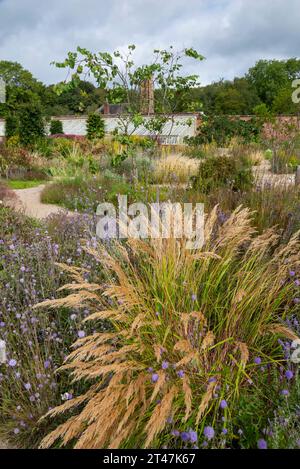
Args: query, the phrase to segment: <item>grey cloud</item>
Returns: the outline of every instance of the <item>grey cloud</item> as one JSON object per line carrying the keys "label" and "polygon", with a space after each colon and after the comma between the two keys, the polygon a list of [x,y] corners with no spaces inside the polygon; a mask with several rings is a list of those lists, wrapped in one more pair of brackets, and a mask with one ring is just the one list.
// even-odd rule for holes
{"label": "grey cloud", "polygon": [[207,57],[206,61],[192,67],[188,65],[187,72],[199,73],[202,84],[221,78],[230,78],[243,73],[260,58],[284,58],[298,55],[300,14],[299,0],[189,0],[185,2],[177,0],[164,1],[160,0],[95,0],[50,0],[43,2],[36,0],[0,0],[0,59],[19,61],[40,79],[49,84],[64,78],[64,72],[49,65],[52,60],[63,60],[68,50],[73,50],[79,45],[94,50],[112,50],[116,48],[124,48],[127,44],[134,43],[138,46],[137,57],[140,62],[149,60],[151,50],[156,47],[166,47],[172,44],[177,47],[194,46]]}

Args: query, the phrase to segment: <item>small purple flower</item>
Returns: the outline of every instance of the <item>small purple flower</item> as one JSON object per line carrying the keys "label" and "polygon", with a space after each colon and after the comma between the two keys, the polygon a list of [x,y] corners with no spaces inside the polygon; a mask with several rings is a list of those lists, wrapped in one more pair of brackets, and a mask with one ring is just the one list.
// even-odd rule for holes
{"label": "small purple flower", "polygon": [[254,359],[254,363],[258,365],[261,364],[261,358],[259,357],[257,357]]}
{"label": "small purple flower", "polygon": [[189,435],[191,443],[196,443],[198,439],[197,432],[196,432],[192,430],[190,430],[189,433]]}
{"label": "small purple flower", "polygon": [[213,427],[209,426],[206,426],[204,429],[204,436],[209,440],[213,439],[215,434]]}
{"label": "small purple flower", "polygon": [[220,408],[223,409],[225,409],[227,407],[227,403],[226,400],[222,399],[224,400],[221,400],[220,404]]}
{"label": "small purple flower", "polygon": [[159,377],[160,376],[156,373],[154,373],[153,375],[152,373],[151,381],[152,379],[152,383],[156,383],[158,381]]}
{"label": "small purple flower", "polygon": [[14,359],[10,359],[8,363],[9,366],[11,367],[15,367],[17,365],[17,361]]}
{"label": "small purple flower", "polygon": [[14,434],[16,435],[20,433],[20,432],[19,428],[15,428],[14,430]]}
{"label": "small purple flower", "polygon": [[82,331],[78,331],[78,337],[80,338],[84,338],[85,336],[85,332],[81,330]]}
{"label": "small purple flower", "polygon": [[295,271],[291,270],[290,269],[289,274],[292,278],[293,277],[295,276]]}
{"label": "small purple flower", "polygon": [[191,298],[194,303],[197,299],[197,295],[196,294],[192,294],[191,297]]}
{"label": "small purple flower", "polygon": [[177,374],[179,378],[183,378],[184,376],[184,371],[183,370],[179,370],[177,373]]}
{"label": "small purple flower", "polygon": [[300,280],[298,279],[296,279],[294,283],[295,285],[295,286],[299,287],[300,285]]}
{"label": "small purple flower", "polygon": [[222,434],[226,435],[228,432],[229,431],[225,428],[222,429]]}
{"label": "small purple flower", "polygon": [[162,369],[164,369],[164,370],[168,368],[169,367],[169,363],[167,361],[163,361],[162,364]]}
{"label": "small purple flower", "polygon": [[180,432],[177,430],[173,430],[171,433],[173,436],[178,437],[180,436]]}
{"label": "small purple flower", "polygon": [[24,387],[25,387],[26,390],[30,390],[31,388],[31,384],[29,383],[25,383]]}
{"label": "small purple flower", "polygon": [[267,442],[263,439],[259,439],[257,443],[258,450],[259,449],[267,449]]}
{"label": "small purple flower", "polygon": [[285,376],[287,380],[291,380],[292,379],[294,375],[292,371],[290,370],[288,370],[285,372]]}
{"label": "small purple flower", "polygon": [[289,391],[287,389],[283,389],[281,392],[281,395],[286,396],[290,395],[289,394]]}
{"label": "small purple flower", "polygon": [[187,432],[181,432],[181,439],[185,442],[189,441],[190,437],[190,434]]}
{"label": "small purple flower", "polygon": [[300,302],[300,298],[297,297],[293,299],[294,304],[299,304]]}
{"label": "small purple flower", "polygon": [[52,363],[48,360],[47,359],[44,363],[44,368],[46,369],[50,368],[51,364]]}

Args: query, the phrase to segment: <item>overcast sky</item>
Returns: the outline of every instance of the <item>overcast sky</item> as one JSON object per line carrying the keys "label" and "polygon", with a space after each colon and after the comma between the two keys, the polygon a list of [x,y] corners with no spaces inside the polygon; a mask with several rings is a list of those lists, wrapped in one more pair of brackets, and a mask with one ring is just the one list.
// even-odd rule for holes
{"label": "overcast sky", "polygon": [[65,78],[65,72],[50,65],[51,61],[64,59],[68,50],[76,50],[77,45],[96,51],[112,51],[117,48],[122,49],[132,42],[138,46],[138,60],[146,62],[152,48],[167,47],[172,44],[178,48],[193,46],[206,57],[205,62],[200,62],[192,69],[188,70],[199,74],[201,83],[205,84],[223,78],[230,78],[243,75],[259,58],[278,58],[299,57],[300,33],[300,0],[46,0],[0,0],[0,60],[18,61],[39,79],[46,83],[53,83]]}

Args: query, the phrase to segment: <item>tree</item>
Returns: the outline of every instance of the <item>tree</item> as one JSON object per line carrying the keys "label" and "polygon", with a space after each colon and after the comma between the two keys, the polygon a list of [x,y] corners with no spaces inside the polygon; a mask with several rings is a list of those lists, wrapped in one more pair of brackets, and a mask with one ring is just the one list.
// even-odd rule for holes
{"label": "tree", "polygon": [[39,138],[44,137],[44,124],[43,115],[42,111],[41,106],[31,104],[23,105],[19,117],[19,127],[18,131],[21,144],[25,146],[30,146],[35,144]]}
{"label": "tree", "polygon": [[[300,60],[296,59],[290,59],[286,61],[272,60],[259,60],[254,67],[250,68],[247,77],[251,84],[252,83],[256,90],[260,99],[271,109],[276,99],[281,92],[290,88],[290,94],[292,94],[292,89],[291,84],[294,79],[300,77]],[[277,112],[281,112],[278,106],[278,101],[276,105]]]}
{"label": "tree", "polygon": [[87,136],[89,140],[98,139],[100,139],[104,137],[105,133],[105,125],[104,120],[99,114],[93,113],[89,115],[87,121]]}
{"label": "tree", "polygon": [[53,119],[50,124],[50,134],[52,135],[61,134],[65,133],[63,131],[63,126],[62,121]]}
{"label": "tree", "polygon": [[[161,50],[157,49],[153,51],[153,59],[150,64],[138,66],[134,65],[134,57],[135,45],[129,45],[126,54],[117,50],[111,54],[107,52],[92,53],[85,49],[78,47],[76,52],[69,52],[65,61],[61,63],[54,63],[57,67],[70,69],[71,80],[60,84],[56,88],[59,94],[66,90],[71,90],[79,86],[82,76],[93,76],[99,87],[105,90],[109,102],[115,104],[126,103],[126,112],[120,117],[118,125],[121,134],[130,135],[140,126],[149,126],[154,134],[160,132],[169,115],[173,112],[175,107],[174,98],[177,93],[183,94],[188,93],[190,88],[196,86],[198,81],[198,75],[181,76],[180,72],[183,66],[182,61],[185,57],[201,61],[205,58],[192,48],[175,53],[172,46],[167,50]],[[146,80],[152,80],[156,91],[156,111],[160,116],[154,115],[145,120],[141,113],[140,90]]]}

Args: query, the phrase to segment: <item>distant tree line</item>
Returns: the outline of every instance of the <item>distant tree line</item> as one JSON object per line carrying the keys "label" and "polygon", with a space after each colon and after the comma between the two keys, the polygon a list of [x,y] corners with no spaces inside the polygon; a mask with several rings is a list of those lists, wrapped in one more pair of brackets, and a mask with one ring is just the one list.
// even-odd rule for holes
{"label": "distant tree line", "polygon": [[[292,58],[287,60],[260,60],[242,77],[231,80],[220,80],[209,85],[190,89],[187,96],[186,89],[181,95],[180,89],[174,97],[177,112],[196,111],[202,111],[207,115],[245,115],[254,114],[256,109],[264,109],[268,112],[279,114],[297,114],[300,110],[300,105],[292,103],[292,81],[300,77],[300,59]],[[18,114],[28,106],[41,112],[45,117],[64,115],[76,115],[93,113],[105,102],[106,92],[102,89],[87,81],[82,81],[75,87],[67,90],[60,94],[56,93],[55,85],[47,86],[35,78],[30,71],[25,70],[19,63],[7,61],[0,61],[0,73],[7,85],[7,103],[0,106],[0,117],[10,116],[12,126],[14,121],[18,121]],[[159,111],[159,100],[160,90],[156,90],[156,110]]]}

